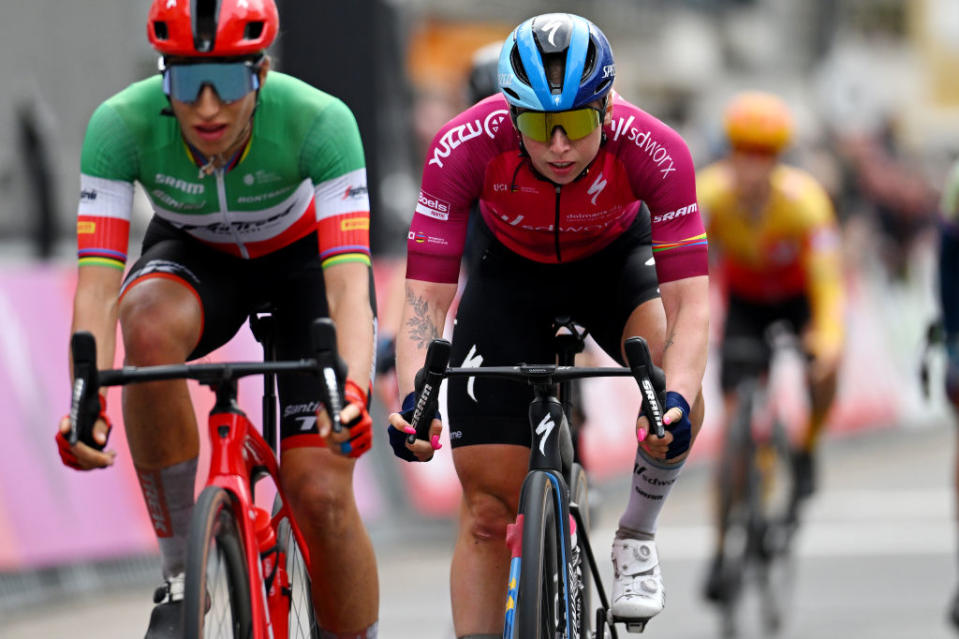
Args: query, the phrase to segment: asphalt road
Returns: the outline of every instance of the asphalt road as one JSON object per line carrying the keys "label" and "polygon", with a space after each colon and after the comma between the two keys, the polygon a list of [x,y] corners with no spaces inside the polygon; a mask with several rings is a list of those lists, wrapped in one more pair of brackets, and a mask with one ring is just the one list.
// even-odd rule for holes
{"label": "asphalt road", "polygon": [[[951,484],[955,432],[951,425],[942,424],[910,429],[892,429],[825,441],[821,465],[820,490],[806,511],[805,527],[797,540],[798,570],[792,609],[782,638],[940,639],[957,635],[945,622],[945,608],[958,582],[953,504]],[[719,636],[718,616],[698,598],[710,547],[708,471],[701,466],[689,468],[672,494],[661,519],[658,541],[667,590],[667,608],[647,629],[644,636],[685,639]],[[377,541],[382,593],[380,636],[389,639],[449,639],[453,637],[448,601],[448,568],[454,528],[439,525],[407,542],[385,537]],[[109,639],[142,637],[149,614],[152,588],[145,583],[140,587],[105,592],[66,601],[54,601],[17,611],[0,622],[0,637],[7,639],[90,637]],[[608,549],[619,510],[625,502],[626,483],[601,487],[602,507],[592,538],[609,582]],[[755,629],[743,637],[762,637]]]}

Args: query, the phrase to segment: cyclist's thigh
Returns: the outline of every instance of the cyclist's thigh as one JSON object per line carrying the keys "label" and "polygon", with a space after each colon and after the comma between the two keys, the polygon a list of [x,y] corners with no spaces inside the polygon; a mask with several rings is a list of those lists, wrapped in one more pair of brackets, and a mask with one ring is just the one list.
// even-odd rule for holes
{"label": "cyclist's thigh", "polygon": [[631,228],[596,257],[586,260],[578,277],[580,282],[576,297],[577,307],[575,317],[587,327],[598,344],[619,363],[624,363],[621,347],[622,338],[635,334],[645,337],[656,353],[661,347],[665,330],[665,316],[659,296],[658,283],[648,230],[637,224]]}
{"label": "cyclist's thigh", "polygon": [[[310,330],[313,320],[329,316],[325,282],[320,258],[316,251],[316,235],[310,235],[283,250],[266,262],[258,273],[265,295],[272,305],[275,322],[275,347],[277,359],[285,360],[311,357],[311,343]],[[280,427],[283,450],[303,446],[323,446],[316,425],[316,413],[320,391],[318,378],[301,375],[279,375],[277,381],[280,406]],[[370,304],[375,316],[375,302],[371,272],[370,275]]]}
{"label": "cyclist's thigh", "polygon": [[[549,281],[536,275],[539,267],[508,257],[487,255],[472,272],[458,307],[452,342],[450,366],[466,367],[514,365],[520,363],[549,363],[556,360],[552,342],[552,303],[555,298]],[[531,442],[527,414],[533,391],[524,384],[499,380],[457,377],[448,380],[449,429],[452,448],[480,444],[514,444],[528,447]]]}
{"label": "cyclist's thigh", "polygon": [[121,301],[135,287],[153,278],[162,278],[181,284],[191,292],[200,306],[202,330],[187,360],[201,357],[225,343],[236,333],[248,314],[248,303],[244,302],[243,290],[246,273],[244,261],[199,243],[155,217],[149,227],[144,241],[142,254],[126,275],[121,290]]}
{"label": "cyclist's thigh", "polygon": [[530,452],[528,447],[509,444],[480,444],[456,447],[452,453],[454,465],[463,490],[465,505],[474,517],[486,522],[502,520],[503,524],[514,517],[517,509],[520,489],[527,473]]}

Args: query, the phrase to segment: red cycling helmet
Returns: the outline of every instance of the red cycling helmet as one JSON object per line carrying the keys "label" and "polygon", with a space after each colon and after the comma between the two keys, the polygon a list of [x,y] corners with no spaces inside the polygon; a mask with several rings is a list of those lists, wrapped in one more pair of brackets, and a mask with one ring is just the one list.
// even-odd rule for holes
{"label": "red cycling helmet", "polygon": [[228,57],[245,56],[261,52],[273,42],[278,30],[279,20],[278,13],[274,0],[153,0],[149,11],[147,29],[148,38],[153,47],[163,55],[198,57]]}

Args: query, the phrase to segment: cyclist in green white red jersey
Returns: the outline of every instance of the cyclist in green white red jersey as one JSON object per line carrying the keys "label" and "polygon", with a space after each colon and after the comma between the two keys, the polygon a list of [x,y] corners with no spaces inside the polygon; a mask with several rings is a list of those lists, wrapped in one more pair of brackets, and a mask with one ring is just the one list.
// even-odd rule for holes
{"label": "cyclist in green white red jersey", "polygon": [[[315,318],[328,316],[336,322],[338,349],[347,364],[346,406],[339,416],[346,428],[337,435],[318,404],[317,379],[280,375],[281,480],[310,550],[315,610],[324,637],[376,637],[378,586],[374,550],[358,513],[351,486],[356,459],[372,444],[368,403],[375,330],[375,311],[369,257],[369,208],[363,148],[354,117],[341,101],[289,76],[272,72],[265,52],[279,29],[274,0],[220,0],[206,3],[177,0],[153,0],[147,24],[148,38],[161,55],[159,76],[138,82],[105,101],[92,115],[83,145],[78,223],[79,267],[72,329],[91,331],[99,343],[98,368],[112,368],[117,320],[121,328],[126,364],[138,366],[180,363],[201,357],[228,341],[254,311],[269,305],[276,321],[276,357],[284,360],[309,356],[309,326]],[[157,593],[146,638],[182,637],[182,577],[199,450],[197,423],[184,380],[129,386],[124,391],[123,414],[129,448],[161,550],[164,584]],[[90,441],[68,444],[69,420],[61,421],[57,441],[63,463],[80,471],[111,466],[117,453],[104,450],[110,426],[101,394],[101,414]],[[126,269],[126,252],[135,181],[140,183],[155,210],[138,260]]]}

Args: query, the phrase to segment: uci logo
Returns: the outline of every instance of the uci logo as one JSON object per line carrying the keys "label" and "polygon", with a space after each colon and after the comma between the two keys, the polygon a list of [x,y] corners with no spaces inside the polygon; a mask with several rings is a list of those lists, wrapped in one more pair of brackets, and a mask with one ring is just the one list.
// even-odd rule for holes
{"label": "uci logo", "polygon": [[602,78],[604,79],[616,76],[615,75],[615,64],[611,64],[603,66],[603,73]]}

